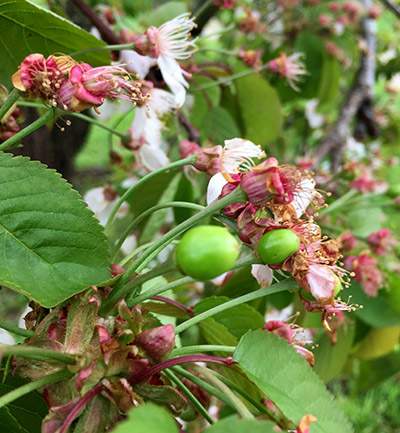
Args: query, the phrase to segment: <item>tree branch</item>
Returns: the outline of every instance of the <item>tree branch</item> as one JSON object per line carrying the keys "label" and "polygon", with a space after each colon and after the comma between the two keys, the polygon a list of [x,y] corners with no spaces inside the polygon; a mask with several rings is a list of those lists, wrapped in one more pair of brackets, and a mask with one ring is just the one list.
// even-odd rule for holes
{"label": "tree branch", "polygon": [[395,5],[392,1],[388,0],[380,0],[381,3],[388,9],[392,12],[399,18],[400,18],[400,6]]}
{"label": "tree branch", "polygon": [[120,38],[116,35],[104,21],[95,13],[91,7],[82,0],[72,0],[73,2],[90,21],[99,31],[103,40],[108,44],[120,44],[121,42]]}
{"label": "tree branch", "polygon": [[191,141],[198,143],[200,139],[200,133],[194,126],[184,115],[181,110],[178,113],[178,119],[181,124],[186,130],[188,134],[188,139]]}
{"label": "tree branch", "polygon": [[[330,152],[332,156],[332,167],[333,171],[337,170],[341,163],[344,144],[350,133],[351,124],[359,109],[362,103],[367,99],[372,101],[373,97],[373,89],[375,82],[375,64],[376,24],[375,20],[365,18],[362,22],[362,27],[363,37],[366,45],[361,54],[360,65],[356,75],[354,83],[348,93],[346,98],[339,111],[338,117],[329,136],[321,143],[315,154],[315,166]],[[361,0],[367,10],[371,5],[371,0]]]}

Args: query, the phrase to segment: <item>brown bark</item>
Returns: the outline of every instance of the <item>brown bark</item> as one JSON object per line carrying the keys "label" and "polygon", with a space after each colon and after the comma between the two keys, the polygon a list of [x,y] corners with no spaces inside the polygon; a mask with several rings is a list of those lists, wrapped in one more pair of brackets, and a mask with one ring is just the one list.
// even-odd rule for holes
{"label": "brown bark", "polygon": [[[373,87],[375,83],[375,63],[376,25],[375,20],[365,18],[362,23],[363,36],[365,43],[365,47],[361,54],[360,65],[355,78],[354,83],[349,90],[346,98],[339,111],[338,117],[333,127],[331,132],[322,142],[315,153],[315,167],[327,154],[331,154],[332,171],[337,171],[342,161],[343,148],[348,137],[349,137],[352,123],[362,104],[368,101],[371,105],[373,98]],[[372,5],[371,0],[361,0],[366,8]]]}
{"label": "brown bark", "polygon": [[[19,147],[11,150],[14,155],[21,155],[28,156],[34,160],[38,160],[61,173],[66,180],[70,180],[73,173],[73,163],[74,157],[83,144],[89,129],[89,124],[83,120],[70,116],[66,115],[59,119],[50,129],[45,125],[26,137],[22,141],[23,147]],[[21,110],[26,117],[24,123],[20,125],[21,129],[36,120],[40,116],[35,108],[21,107]],[[66,121],[71,121],[71,126],[67,126]]]}

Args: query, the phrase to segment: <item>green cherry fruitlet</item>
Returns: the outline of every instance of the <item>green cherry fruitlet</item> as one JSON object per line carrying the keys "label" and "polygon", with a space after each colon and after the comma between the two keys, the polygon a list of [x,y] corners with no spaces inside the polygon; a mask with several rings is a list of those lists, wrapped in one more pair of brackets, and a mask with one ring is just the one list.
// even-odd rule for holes
{"label": "green cherry fruitlet", "polygon": [[258,244],[257,249],[260,258],[264,264],[271,265],[277,265],[281,264],[291,255],[299,249],[300,243],[300,238],[292,230],[286,229],[277,229],[269,232],[262,236]]}
{"label": "green cherry fruitlet", "polygon": [[203,225],[191,229],[184,234],[176,250],[176,261],[179,268],[183,273],[201,281],[212,279],[231,269],[239,255],[240,249],[237,240],[223,227],[207,225]]}

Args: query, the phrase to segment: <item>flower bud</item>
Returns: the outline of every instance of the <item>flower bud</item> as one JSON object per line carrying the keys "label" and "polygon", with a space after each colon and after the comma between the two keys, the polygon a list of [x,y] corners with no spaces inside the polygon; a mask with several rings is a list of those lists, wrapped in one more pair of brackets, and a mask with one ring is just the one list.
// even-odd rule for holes
{"label": "flower bud", "polygon": [[182,139],[184,140],[181,140],[178,146],[182,158],[186,158],[199,152],[200,151],[200,147],[196,142],[190,141],[186,139]]}
{"label": "flower bud", "polygon": [[117,264],[112,264],[110,270],[111,268],[111,274],[112,278],[113,278],[120,274],[124,274],[125,273],[125,269],[121,266]]}
{"label": "flower bud", "polygon": [[147,355],[156,363],[160,363],[169,356],[173,349],[175,344],[175,334],[173,325],[169,324],[163,326],[149,329],[141,333],[136,337],[135,342],[136,345],[144,350]]}
{"label": "flower bud", "polygon": [[211,148],[200,148],[196,161],[194,165],[199,171],[207,172],[211,175],[213,175],[220,171],[215,168],[219,165],[218,162],[223,150],[222,146],[218,145]]}

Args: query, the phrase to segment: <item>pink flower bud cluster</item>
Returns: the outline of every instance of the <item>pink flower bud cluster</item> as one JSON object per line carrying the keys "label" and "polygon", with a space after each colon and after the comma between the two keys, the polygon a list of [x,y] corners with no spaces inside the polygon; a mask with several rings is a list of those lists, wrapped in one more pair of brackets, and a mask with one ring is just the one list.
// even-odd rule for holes
{"label": "pink flower bud cluster", "polygon": [[221,9],[229,10],[234,8],[235,6],[235,0],[212,0],[212,3],[216,6],[217,6]]}
{"label": "pink flower bud cluster", "polygon": [[387,228],[383,228],[376,232],[372,233],[369,235],[367,240],[374,253],[379,256],[388,253],[392,251],[393,247],[397,245],[398,243],[395,238],[392,232]]}
{"label": "pink flower bud cluster", "polygon": [[19,124],[23,122],[24,116],[20,112],[19,108],[17,106],[8,117],[6,117],[0,120],[0,140],[4,141],[8,139],[17,133],[20,129]]}
{"label": "pink flower bud cluster", "polygon": [[247,66],[252,67],[257,71],[261,70],[263,50],[262,49],[254,50],[246,50],[242,48],[238,50],[238,58]]}
{"label": "pink flower bud cluster", "polygon": [[332,42],[330,42],[326,44],[325,48],[328,53],[337,59],[341,62],[343,66],[348,66],[349,62],[344,53],[337,45]]}
{"label": "pink flower bud cluster", "polygon": [[246,8],[246,17],[241,18],[238,23],[238,27],[241,32],[245,34],[249,34],[253,33],[264,34],[266,33],[268,29],[266,25],[265,25],[260,22],[260,16],[259,12],[252,11],[250,8]]}
{"label": "pink flower bud cluster", "polygon": [[[0,120],[0,141],[4,141],[8,139],[17,133],[20,129],[19,124],[24,121],[24,116],[20,112],[19,108],[14,105],[8,111]],[[6,87],[0,84],[0,107],[5,103],[8,98],[9,93]]]}
{"label": "pink flower bud cluster", "polygon": [[368,295],[376,297],[379,289],[383,288],[384,284],[384,278],[382,272],[379,270],[377,260],[366,252],[364,252],[357,256],[350,256],[345,258],[345,266],[355,273],[354,280],[360,283]]}
{"label": "pink flower bud cluster", "polygon": [[13,85],[19,90],[28,94],[30,98],[38,98],[64,110],[79,112],[85,109],[102,105],[106,98],[130,100],[133,104],[145,98],[140,91],[140,84],[133,82],[126,70],[118,66],[107,66],[94,68],[85,63],[79,63],[68,56],[49,56],[46,60],[42,54],[32,54],[25,58],[12,78]]}

